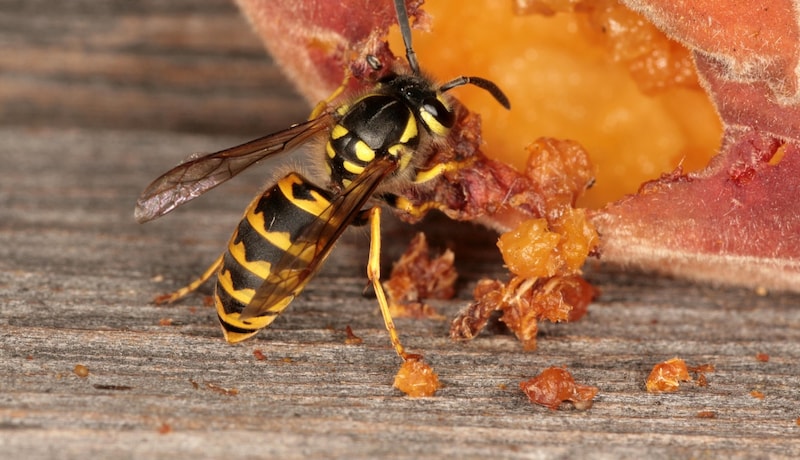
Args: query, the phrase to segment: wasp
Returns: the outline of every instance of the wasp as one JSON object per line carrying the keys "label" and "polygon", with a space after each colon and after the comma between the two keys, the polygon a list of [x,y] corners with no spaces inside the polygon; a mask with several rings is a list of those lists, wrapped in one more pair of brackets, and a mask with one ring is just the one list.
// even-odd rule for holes
{"label": "wasp", "polygon": [[[315,139],[323,139],[324,150],[319,156],[329,179],[324,187],[315,184],[297,172],[291,172],[254,199],[248,207],[228,243],[226,251],[197,279],[179,290],[158,298],[162,302],[173,302],[187,295],[216,274],[214,303],[225,339],[232,344],[244,340],[271,324],[317,273],[346,227],[352,224],[369,224],[371,237],[367,268],[393,348],[403,360],[408,358],[394,326],[386,297],[380,282],[380,234],[381,204],[409,209],[413,204],[392,192],[422,185],[447,169],[445,164],[426,166],[436,144],[445,142],[455,121],[453,102],[445,93],[456,87],[471,84],[488,91],[503,107],[510,108],[509,100],[493,82],[482,78],[461,76],[443,84],[437,84],[421,73],[412,44],[408,14],[403,0],[395,0],[394,4],[405,48],[408,69],[393,69],[378,80],[370,91],[337,107],[320,106],[309,120],[286,129],[234,147],[201,156],[193,155],[152,182],[136,201],[135,218],[141,223],[160,217],[230,179],[258,161],[295,149]],[[380,64],[368,59],[368,63],[377,70]]]}

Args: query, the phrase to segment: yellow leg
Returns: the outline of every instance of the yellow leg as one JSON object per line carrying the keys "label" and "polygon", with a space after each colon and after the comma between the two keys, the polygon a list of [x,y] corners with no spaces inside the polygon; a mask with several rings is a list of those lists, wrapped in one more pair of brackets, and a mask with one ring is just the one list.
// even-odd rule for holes
{"label": "yellow leg", "polygon": [[321,115],[328,107],[332,101],[333,101],[341,95],[345,89],[350,78],[351,78],[351,74],[348,67],[345,71],[345,75],[343,80],[340,86],[328,97],[324,100],[319,102],[312,111],[310,117],[309,115],[309,120],[315,119]]}
{"label": "yellow leg", "polygon": [[432,201],[426,202],[419,204],[415,204],[406,198],[401,196],[396,196],[390,204],[392,207],[409,215],[416,218],[421,218],[431,210],[436,209],[446,213],[447,209],[446,205]]}
{"label": "yellow leg", "polygon": [[371,239],[369,257],[367,267],[367,276],[373,285],[375,293],[379,303],[381,312],[392,344],[398,355],[405,361],[411,357],[405,351],[401,343],[398,335],[389,309],[389,305],[384,291],[380,282],[380,259],[381,243],[380,224],[381,208],[375,207],[370,210],[370,227]]}
{"label": "yellow leg", "polygon": [[[444,204],[432,201],[416,204],[404,197],[395,195],[392,200],[387,200],[387,204],[407,214],[416,218],[421,218],[431,210],[437,209],[448,215],[449,208]],[[418,170],[413,181],[416,184],[423,184],[435,179],[445,173],[458,170],[468,166],[475,162],[475,158],[471,157],[461,161],[453,161],[437,164],[426,170]]]}
{"label": "yellow leg", "polygon": [[223,261],[223,254],[219,258],[214,261],[202,275],[184,287],[177,290],[171,293],[157,296],[154,300],[154,303],[159,304],[172,303],[184,297],[197,289],[217,272],[222,265]]}
{"label": "yellow leg", "polygon": [[464,160],[458,161],[456,160],[437,164],[426,170],[418,170],[413,181],[416,184],[421,184],[430,181],[447,172],[454,171],[467,167],[476,161],[476,157],[471,157]]}

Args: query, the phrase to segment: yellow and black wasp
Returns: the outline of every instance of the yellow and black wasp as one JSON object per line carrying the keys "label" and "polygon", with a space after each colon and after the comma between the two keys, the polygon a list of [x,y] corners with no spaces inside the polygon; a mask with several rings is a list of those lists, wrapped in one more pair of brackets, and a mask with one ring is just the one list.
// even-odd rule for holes
{"label": "yellow and black wasp", "polygon": [[[326,108],[308,121],[241,145],[203,156],[192,156],[151,183],[138,199],[134,216],[140,223],[155,219],[235,176],[259,160],[292,150],[316,138],[326,136],[324,162],[331,181],[324,187],[317,186],[296,172],[288,174],[253,200],[230,240],[226,250],[199,278],[183,288],[161,298],[166,302],[175,302],[217,274],[214,302],[226,341],[233,343],[247,339],[269,325],[301,291],[327,258],[334,244],[349,224],[370,222],[371,238],[367,274],[374,288],[394,349],[404,361],[407,356],[396,333],[379,277],[380,231],[380,203],[397,206],[401,199],[393,191],[415,186],[432,178],[445,168],[441,165],[424,168],[435,144],[446,139],[455,119],[451,102],[445,94],[450,89],[469,83],[487,91],[503,106],[510,108],[509,100],[493,82],[477,77],[459,77],[439,86],[421,74],[411,43],[411,32],[404,0],[394,0],[410,70],[393,70],[379,80],[372,90],[352,101],[335,108]],[[401,200],[407,210],[409,200]]]}

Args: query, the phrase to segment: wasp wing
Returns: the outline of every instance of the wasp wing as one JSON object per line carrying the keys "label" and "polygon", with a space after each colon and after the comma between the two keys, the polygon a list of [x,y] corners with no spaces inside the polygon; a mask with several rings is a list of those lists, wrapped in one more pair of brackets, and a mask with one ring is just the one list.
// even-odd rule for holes
{"label": "wasp wing", "polygon": [[138,198],[135,213],[136,220],[141,223],[152,220],[165,214],[235,176],[256,162],[269,156],[290,150],[299,146],[318,134],[330,128],[333,121],[332,113],[326,113],[321,116],[289,128],[237,146],[202,156],[192,155],[181,163],[152,182]]}
{"label": "wasp wing", "polygon": [[329,255],[335,243],[349,224],[355,219],[382,181],[397,168],[396,163],[388,159],[374,160],[343,192],[335,197],[327,208],[308,226],[297,236],[280,260],[273,267],[270,274],[258,289],[249,304],[241,314],[241,320],[259,316],[278,303],[294,297],[303,289],[308,281],[316,274]]}

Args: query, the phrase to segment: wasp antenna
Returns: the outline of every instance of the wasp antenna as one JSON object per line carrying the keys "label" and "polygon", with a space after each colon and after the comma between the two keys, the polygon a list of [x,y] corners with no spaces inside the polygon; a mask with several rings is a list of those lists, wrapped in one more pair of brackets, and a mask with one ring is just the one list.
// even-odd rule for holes
{"label": "wasp antenna", "polygon": [[419,65],[414,51],[412,47],[411,36],[411,32],[408,15],[406,7],[405,0],[394,0],[398,23],[406,50],[406,54],[407,60],[414,74],[419,74],[420,72]]}
{"label": "wasp antenna", "polygon": [[480,77],[470,76],[461,76],[450,81],[444,84],[440,87],[440,91],[445,92],[453,88],[467,84],[471,84],[485,90],[491,94],[495,99],[499,103],[506,109],[510,109],[510,101],[500,88],[496,84],[489,80]]}

